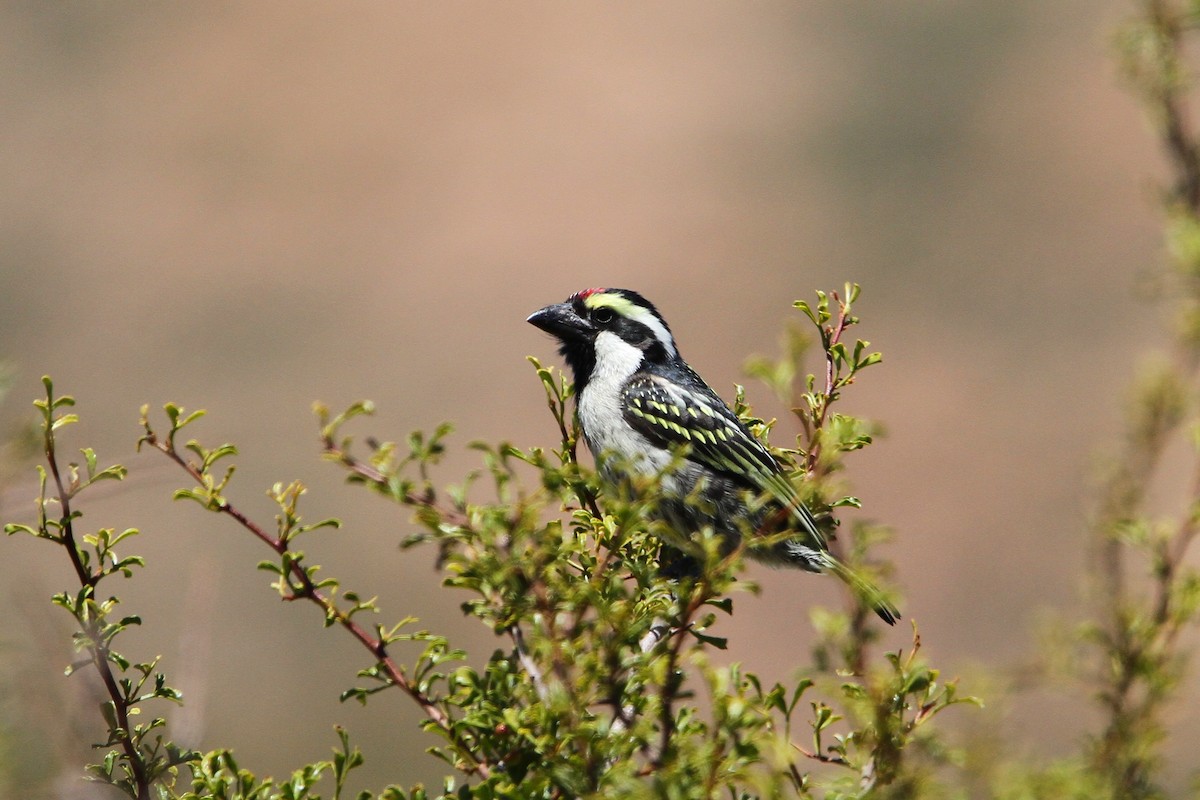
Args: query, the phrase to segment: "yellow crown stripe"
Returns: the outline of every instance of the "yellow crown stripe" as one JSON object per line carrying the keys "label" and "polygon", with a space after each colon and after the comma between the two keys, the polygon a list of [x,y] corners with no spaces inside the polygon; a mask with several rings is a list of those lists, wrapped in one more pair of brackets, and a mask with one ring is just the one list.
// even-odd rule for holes
{"label": "yellow crown stripe", "polygon": [[672,356],[677,354],[673,338],[663,322],[647,309],[638,305],[623,295],[612,292],[595,292],[584,295],[583,300],[585,307],[592,309],[604,307],[610,308],[619,315],[642,324],[649,328]]}

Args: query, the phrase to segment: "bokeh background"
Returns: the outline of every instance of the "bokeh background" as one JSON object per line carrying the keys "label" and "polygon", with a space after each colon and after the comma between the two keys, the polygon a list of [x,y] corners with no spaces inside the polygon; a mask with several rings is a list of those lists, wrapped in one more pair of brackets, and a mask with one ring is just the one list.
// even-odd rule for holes
{"label": "bokeh background", "polygon": [[[439,590],[429,554],[397,549],[410,524],[404,513],[342,484],[339,470],[320,461],[310,403],[374,399],[380,413],[358,430],[389,439],[451,419],[459,429],[442,477],[456,481],[475,461],[462,445],[475,438],[550,445],[556,433],[525,355],[554,361],[552,342],[522,321],[533,309],[591,285],[635,287],[660,305],[690,362],[728,397],[748,354],[774,352],[792,300],[854,280],[864,285],[859,333],[886,355],[847,396],[846,410],[883,421],[888,436],[852,459],[850,477],[870,516],[897,530],[887,549],[929,658],[949,675],[1015,668],[1035,658],[1040,619],[1079,613],[1094,454],[1112,439],[1137,356],[1164,339],[1147,278],[1162,260],[1155,194],[1166,168],[1148,126],[1117,76],[1110,36],[1130,7],[1106,0],[688,3],[0,3],[0,354],[17,372],[0,420],[8,431],[29,419],[45,372],[81,403],[75,442],[131,467],[129,483],[84,505],[88,525],[142,528],[147,567],[123,598],[147,623],[124,642],[131,655],[163,654],[165,671],[189,698],[177,730],[196,747],[233,746],[247,767],[277,775],[328,752],[342,723],[367,750],[366,784],[436,780],[440,765],[422,752],[417,711],[397,696],[380,696],[366,708],[336,702],[367,658],[342,636],[323,629],[315,610],[279,603],[255,563],[266,555],[239,529],[169,497],[181,478],[153,454],[134,454],[138,406],[172,401],[211,412],[198,434],[241,447],[232,499],[269,521],[269,484],[298,478],[309,484],[308,517],[342,516],[347,527],[306,546],[328,574],[379,600],[389,619],[413,614],[481,656],[504,643],[462,621],[452,594]],[[57,796],[81,791],[74,772],[99,719],[72,716],[81,681],[61,677],[70,629],[46,599],[71,577],[47,545],[20,537],[0,542],[0,594],[7,609],[0,660],[5,714],[56,733],[24,749],[29,774],[67,758]],[[764,596],[739,599],[731,654],[771,679],[788,677],[810,657],[809,605],[839,601],[833,582],[753,568]],[[1018,745],[1043,754],[1075,748],[1091,720],[1085,698],[1063,688],[955,716],[1010,728]],[[0,492],[3,519],[29,519],[33,482],[25,476]],[[1184,741],[1197,737],[1195,677],[1171,722]],[[764,388],[751,386],[751,398],[766,414],[782,414]],[[1190,768],[1190,745],[1175,747],[1174,781]],[[885,634],[886,648],[908,645],[905,626]],[[1022,723],[1022,702],[1042,709],[1037,726]]]}

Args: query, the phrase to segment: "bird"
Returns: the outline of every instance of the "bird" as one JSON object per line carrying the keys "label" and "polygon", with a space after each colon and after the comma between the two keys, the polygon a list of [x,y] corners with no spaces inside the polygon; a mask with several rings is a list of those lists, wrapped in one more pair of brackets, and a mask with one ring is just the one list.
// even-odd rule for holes
{"label": "bird", "polygon": [[684,537],[709,525],[731,549],[748,533],[765,536],[763,547],[747,541],[749,556],[765,563],[836,575],[887,624],[894,625],[901,614],[876,586],[830,552],[825,537],[782,465],[681,355],[669,325],[654,305],[635,290],[591,287],[532,313],[526,321],[557,338],[560,354],[573,374],[577,415],[585,441],[608,485],[617,485],[631,474],[662,478],[658,516]]}

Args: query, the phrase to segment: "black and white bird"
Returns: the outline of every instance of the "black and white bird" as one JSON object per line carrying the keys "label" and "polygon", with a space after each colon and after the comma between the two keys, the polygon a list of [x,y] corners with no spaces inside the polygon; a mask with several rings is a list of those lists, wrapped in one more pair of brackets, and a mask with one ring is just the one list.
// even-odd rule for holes
{"label": "black and white bird", "polygon": [[[528,316],[528,322],[555,336],[574,377],[578,415],[586,442],[607,481],[618,482],[613,465],[649,476],[663,475],[660,515],[683,536],[709,525],[729,543],[738,543],[744,532],[775,535],[768,546],[746,548],[749,555],[763,562],[837,575],[889,625],[901,616],[879,589],[828,552],[826,540],[782,466],[727,405],[681,357],[669,326],[653,305],[638,293],[626,289],[594,288],[578,292],[563,302],[545,307]],[[668,469],[681,445],[685,454],[683,461]]]}

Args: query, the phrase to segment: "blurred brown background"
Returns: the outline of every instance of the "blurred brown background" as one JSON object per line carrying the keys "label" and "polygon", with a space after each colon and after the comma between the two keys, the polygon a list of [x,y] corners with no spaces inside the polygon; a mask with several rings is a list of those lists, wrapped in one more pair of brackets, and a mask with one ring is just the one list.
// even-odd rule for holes
{"label": "blurred brown background", "polygon": [[[81,402],[74,443],[131,466],[130,485],[83,506],[89,526],[139,526],[149,566],[123,597],[148,625],[124,641],[130,655],[163,654],[166,672],[191,700],[181,720],[196,747],[234,746],[246,766],[274,775],[329,752],[339,722],[367,749],[366,782],[432,780],[442,773],[414,728],[420,715],[398,696],[380,696],[365,709],[336,702],[367,656],[321,625],[314,610],[279,603],[255,563],[267,554],[226,522],[169,499],[181,478],[150,454],[134,455],[138,406],[169,401],[210,410],[199,436],[241,446],[232,499],[269,522],[271,482],[304,479],[309,519],[339,514],[348,525],[306,549],[348,587],[379,596],[388,620],[412,613],[483,657],[502,642],[461,620],[454,595],[438,590],[428,553],[398,551],[406,515],[341,484],[340,472],[319,460],[310,403],[374,398],[381,413],[358,430],[387,439],[453,419],[459,446],[474,438],[550,445],[555,434],[525,354],[555,362],[551,341],[522,321],[531,310],[589,285],[638,288],[668,317],[690,362],[728,397],[747,354],[774,351],[792,300],[854,280],[864,285],[859,332],[886,356],[848,396],[846,410],[884,421],[889,436],[851,461],[851,478],[869,516],[896,526],[895,558],[907,616],[919,622],[928,657],[948,673],[1016,666],[1035,654],[1037,621],[1048,611],[1078,612],[1093,454],[1112,436],[1136,356],[1162,339],[1155,307],[1134,297],[1161,257],[1153,190],[1165,172],[1149,128],[1116,77],[1109,37],[1129,9],[1121,1],[704,3],[0,4],[0,352],[19,372],[0,423],[28,420],[44,372]],[[54,730],[75,683],[57,675],[68,659],[65,615],[46,602],[70,577],[46,545],[22,538],[0,542],[0,592],[11,610],[0,655],[10,706]],[[808,660],[810,603],[837,601],[834,582],[755,570],[767,588],[761,599],[740,598],[731,656],[780,679]],[[1078,745],[1089,717],[1079,696],[1049,692],[1036,698],[1058,725],[1009,723],[1032,752]],[[30,515],[27,481],[2,493],[5,520]],[[474,461],[458,447],[441,474],[456,481]],[[1193,741],[1200,728],[1182,703],[1173,723]],[[781,413],[760,386],[750,396],[768,415]],[[907,626],[886,634],[888,649],[907,645]]]}

